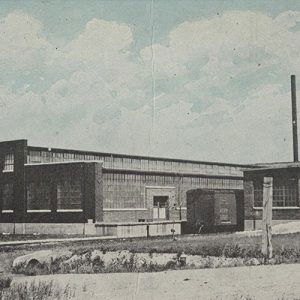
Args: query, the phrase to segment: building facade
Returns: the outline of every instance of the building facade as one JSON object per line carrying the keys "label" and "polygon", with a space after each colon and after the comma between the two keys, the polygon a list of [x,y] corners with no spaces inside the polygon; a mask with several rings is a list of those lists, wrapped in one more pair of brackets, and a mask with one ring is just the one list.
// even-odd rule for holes
{"label": "building facade", "polygon": [[273,177],[273,200],[272,221],[273,225],[294,221],[300,221],[299,195],[300,191],[300,163],[277,163],[261,165],[259,168],[249,169],[244,172],[244,197],[245,219],[245,230],[261,229],[263,208],[263,183],[264,177]]}
{"label": "building facade", "polygon": [[244,165],[208,162],[129,155],[29,146],[27,140],[0,142],[0,209],[0,223],[11,222],[21,223],[40,222],[60,223],[89,222],[137,222],[157,220],[186,220],[186,195],[187,191],[198,188],[213,189],[228,189],[239,190],[243,188],[243,169],[251,167]]}

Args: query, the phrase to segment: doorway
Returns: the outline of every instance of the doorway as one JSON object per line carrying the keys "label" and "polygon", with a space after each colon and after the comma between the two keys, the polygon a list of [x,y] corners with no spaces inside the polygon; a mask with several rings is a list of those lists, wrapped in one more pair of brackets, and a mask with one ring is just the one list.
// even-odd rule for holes
{"label": "doorway", "polygon": [[153,219],[160,220],[167,220],[169,219],[168,206],[169,197],[167,196],[153,196]]}

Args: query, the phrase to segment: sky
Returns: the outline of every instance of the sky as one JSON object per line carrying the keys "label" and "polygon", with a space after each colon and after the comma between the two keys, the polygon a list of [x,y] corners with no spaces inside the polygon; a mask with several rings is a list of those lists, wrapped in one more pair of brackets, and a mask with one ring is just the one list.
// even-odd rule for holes
{"label": "sky", "polygon": [[42,1],[1,0],[0,8],[0,140],[28,139],[29,145],[65,148],[213,161],[243,163],[253,163],[292,160],[292,141],[290,75],[295,73],[300,85],[300,1],[282,0],[265,1],[225,0],[152,0]]}

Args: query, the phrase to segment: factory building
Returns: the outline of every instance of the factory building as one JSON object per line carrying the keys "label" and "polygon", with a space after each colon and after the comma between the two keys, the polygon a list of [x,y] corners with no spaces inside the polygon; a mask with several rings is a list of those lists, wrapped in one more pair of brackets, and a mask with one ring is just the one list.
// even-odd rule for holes
{"label": "factory building", "polygon": [[186,220],[186,195],[189,190],[198,189],[220,189],[243,190],[243,170],[252,167],[245,165],[197,161],[117,154],[29,146],[26,140],[0,142],[0,223],[82,223],[141,222]]}

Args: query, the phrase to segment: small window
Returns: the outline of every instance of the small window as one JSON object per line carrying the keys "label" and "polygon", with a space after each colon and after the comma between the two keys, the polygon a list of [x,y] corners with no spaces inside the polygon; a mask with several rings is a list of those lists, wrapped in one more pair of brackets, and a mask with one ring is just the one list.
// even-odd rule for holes
{"label": "small window", "polygon": [[50,194],[50,190],[49,185],[44,182],[32,182],[27,184],[26,188],[27,200],[27,210],[49,210],[51,209],[50,205],[51,199]]}
{"label": "small window", "polygon": [[4,165],[3,172],[13,172],[14,170],[14,154],[6,154],[4,158]]}
{"label": "small window", "polygon": [[72,180],[66,180],[62,182],[60,182],[57,186],[57,209],[60,210],[75,210],[82,209],[82,189],[81,182],[78,180],[70,181]]}

